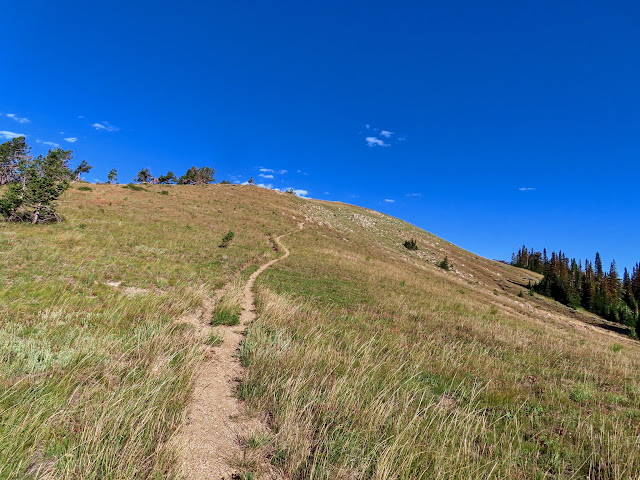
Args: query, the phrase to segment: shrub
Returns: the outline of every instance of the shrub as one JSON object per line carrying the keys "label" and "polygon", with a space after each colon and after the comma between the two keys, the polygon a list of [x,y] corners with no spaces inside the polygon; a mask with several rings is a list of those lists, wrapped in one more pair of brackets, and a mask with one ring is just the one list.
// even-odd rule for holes
{"label": "shrub", "polygon": [[233,231],[229,231],[222,239],[221,244],[218,246],[221,248],[226,248],[233,239],[235,235]]}
{"label": "shrub", "polygon": [[145,191],[145,188],[138,185],[130,184],[126,184],[128,185],[125,185],[121,188],[137,191]]}
{"label": "shrub", "polygon": [[167,190],[163,190],[159,192],[159,194],[164,195],[169,195],[169,192]]}
{"label": "shrub", "polygon": [[77,190],[84,191],[90,191],[94,190],[90,187],[86,186],[81,186],[77,188]]}
{"label": "shrub", "polygon": [[229,326],[234,326],[240,324],[240,315],[239,311],[226,308],[215,308],[211,321],[211,325],[214,326],[222,325]]}
{"label": "shrub", "polygon": [[416,240],[413,238],[409,239],[411,240],[407,240],[403,243],[404,247],[408,249],[409,250],[418,250],[418,248]]}
{"label": "shrub", "polygon": [[448,257],[445,255],[444,259],[436,264],[439,267],[445,270],[449,271],[452,267],[448,260]]}
{"label": "shrub", "polygon": [[584,386],[575,386],[569,393],[570,399],[580,404],[584,404],[589,402],[593,399],[593,395],[591,391]]}

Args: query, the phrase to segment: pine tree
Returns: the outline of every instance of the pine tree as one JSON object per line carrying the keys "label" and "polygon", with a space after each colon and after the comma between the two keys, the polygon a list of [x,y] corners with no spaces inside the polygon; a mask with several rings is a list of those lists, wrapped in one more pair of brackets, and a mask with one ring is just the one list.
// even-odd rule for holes
{"label": "pine tree", "polygon": [[602,263],[599,252],[596,252],[595,263],[595,273],[596,279],[597,281],[601,281],[604,277],[604,273]]}
{"label": "pine tree", "polygon": [[69,186],[69,178],[70,172],[68,163],[72,156],[72,152],[58,148],[50,151],[43,157],[21,159],[18,164],[15,176],[8,189],[0,200],[0,214],[10,221],[29,221],[33,223],[44,223],[52,221],[60,221],[60,217],[56,212],[56,201],[59,197]]}
{"label": "pine tree", "polygon": [[138,173],[136,177],[134,177],[134,182],[137,183],[152,183],[155,179],[151,174],[149,169],[148,168],[144,168]]}
{"label": "pine tree", "polygon": [[213,183],[215,181],[214,177],[215,169],[206,166],[200,168],[193,166],[178,180],[178,184],[189,185],[201,185]]}
{"label": "pine tree", "polygon": [[78,166],[73,172],[73,178],[76,182],[81,180],[81,176],[83,173],[87,173],[93,168],[86,160],[82,160],[82,161]]}
{"label": "pine tree", "polygon": [[26,144],[25,137],[16,137],[9,141],[0,144],[0,185],[5,185],[14,180],[17,174],[18,165],[22,161],[26,161],[30,159],[29,152],[31,148]]}
{"label": "pine tree", "polygon": [[112,184],[117,183],[118,177],[118,173],[116,169],[114,168],[110,170],[107,176],[108,182],[110,184]]}
{"label": "pine tree", "polygon": [[172,184],[177,182],[177,178],[173,172],[168,170],[167,174],[159,176],[157,180],[159,184]]}

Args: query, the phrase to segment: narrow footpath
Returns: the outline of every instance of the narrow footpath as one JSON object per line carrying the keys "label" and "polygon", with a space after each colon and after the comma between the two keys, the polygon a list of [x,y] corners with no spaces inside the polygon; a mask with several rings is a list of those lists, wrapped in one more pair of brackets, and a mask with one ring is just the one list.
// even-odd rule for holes
{"label": "narrow footpath", "polygon": [[[212,349],[212,354],[206,358],[196,375],[193,399],[189,409],[188,420],[178,434],[176,443],[180,452],[180,472],[187,480],[230,480],[241,471],[233,466],[233,461],[243,457],[240,440],[250,432],[260,428],[267,429],[256,419],[249,419],[245,417],[242,403],[236,396],[237,381],[244,376],[244,369],[240,363],[237,352],[247,327],[256,317],[254,304],[255,300],[253,289],[256,278],[266,269],[289,256],[290,252],[279,240],[289,234],[282,234],[275,239],[278,249],[284,252],[281,256],[264,264],[250,276],[243,290],[242,308],[239,325],[232,327],[216,327],[224,336],[223,344]],[[206,304],[198,326],[200,336],[207,339],[213,328],[208,323],[216,303],[225,292],[224,286],[216,295],[214,299]],[[303,224],[298,225],[302,230]]]}

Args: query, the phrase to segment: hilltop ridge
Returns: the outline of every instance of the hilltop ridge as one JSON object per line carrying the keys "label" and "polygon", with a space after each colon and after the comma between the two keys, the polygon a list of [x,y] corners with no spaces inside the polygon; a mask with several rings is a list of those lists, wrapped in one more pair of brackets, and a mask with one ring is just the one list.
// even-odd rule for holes
{"label": "hilltop ridge", "polygon": [[[170,439],[185,421],[195,376],[217,347],[205,343],[185,317],[210,323],[212,312],[203,307],[226,285],[242,285],[259,266],[281,255],[273,238],[286,232],[290,256],[264,271],[255,282],[257,320],[250,324],[238,354],[247,371],[237,390],[249,417],[265,419],[268,431],[241,431],[242,458],[231,460],[238,473],[303,478],[628,478],[640,471],[636,447],[640,422],[639,343],[618,334],[597,317],[528,292],[527,286],[541,278],[539,274],[482,258],[399,219],[353,205],[306,199],[253,186],[224,185],[190,186],[152,185],[136,191],[119,185],[91,185],[80,191],[76,183],[62,198],[59,210],[66,222],[47,226],[0,223],[0,373],[5,392],[0,398],[0,479],[27,474],[37,478],[177,478],[177,455]],[[231,312],[239,306],[232,287],[221,301]],[[235,232],[226,249],[218,246],[229,231]],[[407,250],[402,243],[414,237],[419,249]],[[449,271],[436,266],[447,256]]]}

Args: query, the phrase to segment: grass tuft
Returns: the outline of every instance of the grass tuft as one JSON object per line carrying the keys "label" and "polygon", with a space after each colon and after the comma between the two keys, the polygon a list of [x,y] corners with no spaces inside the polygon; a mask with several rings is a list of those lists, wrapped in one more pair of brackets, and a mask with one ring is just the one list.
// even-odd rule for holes
{"label": "grass tuft", "polygon": [[236,311],[224,308],[215,308],[211,321],[211,326],[220,326],[218,325],[233,326],[238,325],[240,321],[240,315],[238,311]]}

